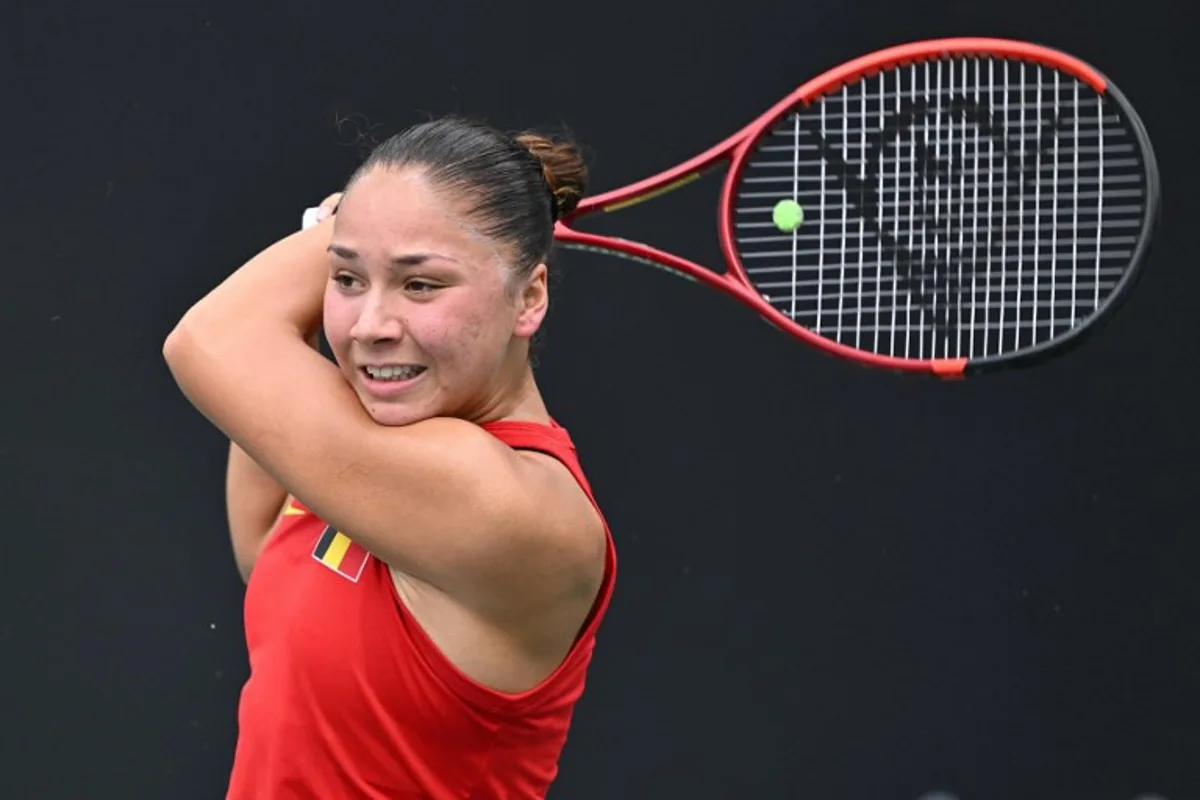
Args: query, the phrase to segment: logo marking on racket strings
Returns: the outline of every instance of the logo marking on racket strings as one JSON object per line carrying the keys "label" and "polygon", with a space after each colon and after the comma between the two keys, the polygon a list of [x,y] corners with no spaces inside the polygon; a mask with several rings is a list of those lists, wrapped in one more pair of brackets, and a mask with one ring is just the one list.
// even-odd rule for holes
{"label": "logo marking on racket strings", "polygon": [[[1027,138],[1016,150],[1010,146],[1012,140],[1003,123],[997,121],[988,105],[956,95],[943,107],[934,107],[926,100],[906,101],[905,106],[888,116],[881,128],[867,136],[861,164],[863,176],[820,134],[802,125],[802,134],[814,139],[823,157],[843,184],[846,198],[882,245],[886,257],[893,263],[904,287],[916,301],[932,313],[937,332],[943,336],[952,334],[957,327],[957,312],[963,283],[954,272],[949,256],[927,258],[928,248],[914,252],[898,242],[878,223],[879,194],[875,184],[884,147],[929,117],[957,115],[976,126],[998,146],[1010,181],[1022,189],[1026,188],[1041,157],[1050,151],[1058,134],[1071,122],[1060,113],[1044,121],[1040,135]],[[936,152],[917,132],[920,141],[912,143],[922,198],[913,204],[920,212],[922,238],[928,232],[945,234],[947,241],[946,249],[956,257],[970,255],[977,265],[979,256],[996,257],[1004,243],[973,244],[973,252],[949,244],[964,233],[949,214],[941,222],[940,231],[930,223],[938,216],[930,211],[930,184],[938,177],[955,175],[955,155],[952,149],[949,162],[936,158]],[[938,307],[932,300],[943,295],[948,301]],[[968,279],[978,276],[977,270],[970,270],[961,277]],[[1003,218],[1001,207],[994,217]],[[924,290],[928,281],[931,292]]]}

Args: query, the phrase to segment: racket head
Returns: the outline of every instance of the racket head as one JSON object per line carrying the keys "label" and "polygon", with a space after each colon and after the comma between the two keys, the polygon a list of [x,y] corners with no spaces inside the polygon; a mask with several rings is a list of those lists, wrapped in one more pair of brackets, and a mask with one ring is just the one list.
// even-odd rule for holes
{"label": "racket head", "polygon": [[[1077,347],[1119,308],[1138,280],[1158,217],[1159,179],[1153,148],[1137,112],[1112,82],[1086,62],[1049,48],[1009,39],[935,39],[882,50],[847,63],[802,85],[742,132],[723,186],[719,211],[720,238],[731,281],[748,290],[749,303],[771,324],[827,352],[872,366],[955,377],[1039,363]],[[798,201],[804,220],[793,232],[776,226],[776,204]]]}

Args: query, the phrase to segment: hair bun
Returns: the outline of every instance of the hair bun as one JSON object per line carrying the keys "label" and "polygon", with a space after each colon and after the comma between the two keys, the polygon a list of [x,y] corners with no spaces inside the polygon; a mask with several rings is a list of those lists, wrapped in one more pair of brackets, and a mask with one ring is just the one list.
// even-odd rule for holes
{"label": "hair bun", "polygon": [[541,165],[543,177],[556,203],[556,219],[573,211],[586,192],[587,167],[579,148],[573,141],[561,138],[555,139],[533,132],[523,132],[516,137],[516,141],[529,150]]}

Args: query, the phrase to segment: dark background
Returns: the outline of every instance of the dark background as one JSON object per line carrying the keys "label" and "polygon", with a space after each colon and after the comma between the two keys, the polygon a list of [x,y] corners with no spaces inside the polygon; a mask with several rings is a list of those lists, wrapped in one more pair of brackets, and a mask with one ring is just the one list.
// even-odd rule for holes
{"label": "dark background", "polygon": [[[904,798],[942,789],[964,800],[1128,800],[1150,792],[1172,800],[1200,797],[1200,664],[1196,543],[1195,296],[1200,287],[1190,236],[1196,215],[1194,130],[1184,125],[1195,90],[1192,8],[1167,0],[1111,5],[1054,0],[975,3],[947,0],[670,2],[530,3],[277,2],[6,2],[0,20],[0,219],[5,255],[0,326],[8,351],[0,400],[0,506],[6,526],[0,650],[0,798],[221,798],[235,740],[235,699],[246,672],[240,617],[242,590],[229,550],[221,493],[226,442],[178,394],[159,356],[163,338],[186,307],[255,252],[298,227],[301,210],[340,186],[360,157],[360,136],[382,137],[433,114],[463,111],[508,127],[566,124],[589,148],[595,192],[616,187],[688,158],[741,127],[806,78],[879,47],[942,35],[1002,35],[1054,45],[1092,62],[1121,87],[1144,116],[1163,170],[1165,223],[1139,290],[1101,336],[1070,356],[1033,370],[949,385],[847,366],[784,337],[717,293],[634,263],[564,250],[539,378],[553,411],[572,432],[620,547],[619,584],[552,798]],[[716,265],[716,178],[596,225]]]}

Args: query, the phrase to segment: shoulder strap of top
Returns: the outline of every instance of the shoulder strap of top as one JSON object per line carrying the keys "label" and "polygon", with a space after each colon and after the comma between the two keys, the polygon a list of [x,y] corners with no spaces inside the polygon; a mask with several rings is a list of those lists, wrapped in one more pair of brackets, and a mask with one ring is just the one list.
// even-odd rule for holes
{"label": "shoulder strap of top", "polygon": [[588,495],[595,502],[591,488],[583,473],[574,444],[566,430],[553,421],[548,424],[520,421],[501,420],[482,424],[482,427],[498,439],[514,449],[532,450],[544,453],[557,459],[565,465]]}

